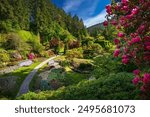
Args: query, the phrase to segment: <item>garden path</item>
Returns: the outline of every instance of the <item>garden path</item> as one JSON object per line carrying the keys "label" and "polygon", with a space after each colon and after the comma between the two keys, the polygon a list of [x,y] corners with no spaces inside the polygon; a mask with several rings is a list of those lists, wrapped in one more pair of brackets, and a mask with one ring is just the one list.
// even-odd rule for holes
{"label": "garden path", "polygon": [[28,92],[29,90],[29,85],[31,81],[32,80],[34,75],[35,75],[39,68],[40,68],[51,60],[52,60],[58,56],[53,56],[55,57],[52,57],[44,61],[34,68],[25,79],[22,84],[17,95],[18,96],[19,96]]}

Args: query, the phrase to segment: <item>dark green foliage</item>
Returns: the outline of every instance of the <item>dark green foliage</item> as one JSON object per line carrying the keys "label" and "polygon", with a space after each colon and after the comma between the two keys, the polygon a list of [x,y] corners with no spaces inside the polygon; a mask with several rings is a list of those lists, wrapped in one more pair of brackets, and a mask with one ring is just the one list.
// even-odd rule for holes
{"label": "dark green foliage", "polygon": [[46,38],[49,39],[54,36],[58,36],[59,30],[61,28],[68,31],[74,36],[78,38],[83,37],[81,36],[86,36],[87,34],[86,28],[84,26],[83,21],[78,18],[78,16],[76,16],[72,17],[72,16],[65,13],[62,9],[58,8],[52,4],[50,0],[1,0],[0,3],[0,32],[9,32],[19,30],[26,30],[34,32],[36,34],[40,33],[41,39],[45,39],[41,41],[43,41],[44,42]]}
{"label": "dark green foliage", "polygon": [[32,92],[24,95],[18,98],[19,99],[29,99],[27,100],[36,99],[54,99],[52,100],[59,99],[69,99],[67,100],[76,99],[87,99],[85,100],[92,99],[123,99],[121,100],[128,99],[134,99],[136,94],[134,90],[134,87],[131,81],[133,77],[132,74],[131,74],[123,72],[113,75],[108,76],[110,77],[102,77],[97,80],[83,81],[76,85],[67,87],[65,88],[58,89],[57,91],[49,91],[41,92],[37,94]]}
{"label": "dark green foliage", "polygon": [[82,72],[82,70],[85,71],[92,71],[93,69],[93,68],[92,64],[88,63],[81,63],[77,69],[81,70]]}
{"label": "dark green foliage", "polygon": [[102,55],[100,56],[95,58],[94,62],[95,68],[93,72],[91,73],[97,78],[99,78],[103,76],[107,76],[111,73],[117,73],[116,67],[117,69],[117,64],[114,59],[111,55]]}

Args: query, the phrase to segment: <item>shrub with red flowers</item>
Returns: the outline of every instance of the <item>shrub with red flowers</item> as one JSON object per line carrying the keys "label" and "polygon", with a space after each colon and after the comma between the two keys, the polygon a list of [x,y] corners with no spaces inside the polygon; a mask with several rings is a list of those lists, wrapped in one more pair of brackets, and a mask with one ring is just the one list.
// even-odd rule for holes
{"label": "shrub with red flowers", "polygon": [[104,21],[104,26],[110,25],[114,25],[118,31],[118,35],[117,36],[114,40],[115,46],[116,44],[116,49],[114,52],[114,56],[117,57],[122,57],[122,62],[123,64],[134,63],[140,71],[138,70],[134,71],[135,77],[133,80],[133,84],[137,85],[140,81],[142,83],[141,90],[142,92],[146,93],[150,93],[150,74],[148,70],[142,69],[145,68],[149,68],[150,66],[150,17],[150,1],[148,0],[123,0],[120,2],[112,2],[112,4],[106,6],[107,17],[108,21]]}
{"label": "shrub with red flowers", "polygon": [[35,57],[34,53],[29,53],[28,55],[28,59],[33,60]]}

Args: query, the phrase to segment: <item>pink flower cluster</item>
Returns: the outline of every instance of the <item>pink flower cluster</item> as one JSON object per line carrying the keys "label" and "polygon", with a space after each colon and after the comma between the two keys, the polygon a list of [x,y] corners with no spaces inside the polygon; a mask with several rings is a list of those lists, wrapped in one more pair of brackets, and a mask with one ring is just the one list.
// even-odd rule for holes
{"label": "pink flower cluster", "polygon": [[118,50],[117,48],[114,52],[114,57],[118,57],[120,52],[119,48]]}
{"label": "pink flower cluster", "polygon": [[116,38],[114,40],[115,45],[118,45],[120,42],[120,40]]}
{"label": "pink flower cluster", "polygon": [[129,60],[129,56],[125,55],[123,55],[122,58],[122,63],[124,64],[128,64]]}
{"label": "pink flower cluster", "polygon": [[28,59],[33,60],[35,57],[34,53],[29,53],[28,55]]}
{"label": "pink flower cluster", "polygon": [[138,70],[134,70],[133,72],[135,76],[135,77],[132,81],[134,85],[138,85],[141,81],[142,84],[141,89],[141,91],[146,92],[146,91],[149,92],[150,90],[150,86],[149,88],[150,84],[150,73],[145,73],[142,77],[140,74],[141,71],[137,69]]}
{"label": "pink flower cluster", "polygon": [[103,24],[103,26],[108,26],[108,21],[104,21]]}
{"label": "pink flower cluster", "polygon": [[110,16],[112,13],[111,5],[107,5],[106,7],[106,11]]}
{"label": "pink flower cluster", "polygon": [[121,32],[119,32],[118,35],[118,37],[122,38],[123,36],[124,38],[124,34]]}
{"label": "pink flower cluster", "polygon": [[[149,67],[150,65],[150,19],[149,21],[150,1],[148,0],[135,0],[137,1],[129,0],[121,0],[121,3],[115,3],[106,6],[106,10],[108,18],[108,19],[107,23],[105,20],[104,25],[107,27],[108,23],[113,25],[114,26],[115,26],[118,31],[118,34],[117,34],[115,39],[114,40],[115,46],[116,44],[116,49],[114,52],[114,57],[121,57],[122,55],[122,62],[123,64],[127,64],[131,62],[135,64],[138,68]],[[136,85],[140,83],[139,82],[143,83],[143,86],[141,88],[142,91],[150,91],[150,75],[147,71],[143,71],[147,73],[144,73],[140,70],[136,70],[132,73],[134,73],[135,77],[132,82]],[[111,19],[108,17],[112,17]]]}
{"label": "pink flower cluster", "polygon": [[136,38],[132,38],[131,42],[133,43],[131,44],[137,43],[141,41],[140,37],[134,37]]}

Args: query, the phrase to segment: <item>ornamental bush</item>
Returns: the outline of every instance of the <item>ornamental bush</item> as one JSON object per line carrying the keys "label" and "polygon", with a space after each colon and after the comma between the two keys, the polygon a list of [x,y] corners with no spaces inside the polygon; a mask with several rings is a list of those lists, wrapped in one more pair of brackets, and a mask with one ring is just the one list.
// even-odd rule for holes
{"label": "ornamental bush", "polygon": [[136,74],[134,80],[133,78],[133,82],[136,86],[139,82],[141,82],[141,86],[140,88],[142,92],[146,97],[150,97],[148,94],[150,93],[150,74],[148,70],[150,66],[150,20],[149,22],[150,16],[150,1],[148,0],[121,0],[121,2],[116,2],[118,3],[112,2],[111,6],[110,4],[106,6],[107,17],[108,21],[104,21],[104,23],[103,23],[105,27],[110,24],[111,25],[115,25],[117,30],[119,31],[118,36],[117,34],[115,40],[114,38],[114,42],[116,45],[116,49],[114,52],[114,57],[118,57],[122,58],[122,63],[125,64],[134,63],[140,71],[140,75]]}
{"label": "ornamental bush", "polygon": [[2,49],[0,49],[0,68],[5,67],[10,60],[10,57],[7,51]]}
{"label": "ornamental bush", "polygon": [[131,73],[121,72],[123,73],[119,73],[108,76],[104,76],[96,80],[84,80],[80,82],[77,84],[65,87],[63,87],[55,91],[44,91],[37,93],[30,92],[17,98],[17,99],[32,100],[32,99],[37,100],[91,100],[91,99],[95,100],[99,100],[103,99],[104,100],[117,99],[121,100],[130,99],[139,99],[136,97],[136,93],[134,90],[134,86],[131,82],[132,77],[133,77],[132,73]]}

